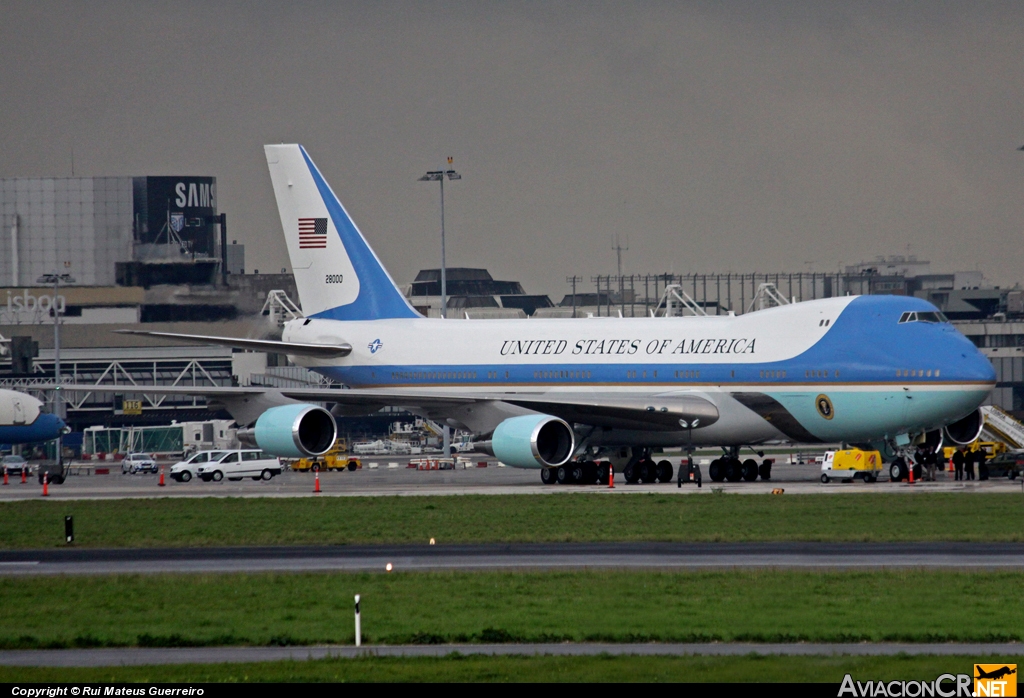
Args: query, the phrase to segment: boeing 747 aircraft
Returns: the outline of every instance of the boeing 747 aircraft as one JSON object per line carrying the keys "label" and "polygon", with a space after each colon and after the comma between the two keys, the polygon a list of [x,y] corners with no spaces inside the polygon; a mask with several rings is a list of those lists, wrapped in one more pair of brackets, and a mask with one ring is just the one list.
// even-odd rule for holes
{"label": "boeing 747 aircraft", "polygon": [[[298,145],[267,145],[265,151],[304,316],[286,323],[281,342],[147,332],[135,333],[287,354],[293,361],[342,383],[350,389],[203,388],[198,392],[224,404],[260,448],[284,456],[319,455],[329,450],[337,434],[333,415],[369,414],[385,406],[400,406],[425,417],[472,432],[477,442],[510,466],[539,469],[545,482],[592,477],[595,460],[607,458],[632,481],[672,478],[649,457],[654,447],[721,446],[729,474],[740,472],[739,448],[770,442],[873,444],[894,460],[907,445],[922,438],[970,443],[984,424],[978,408],[995,384],[993,365],[926,300],[900,296],[847,296],[792,304],[737,316],[494,320],[425,319],[409,305],[304,148]],[[196,392],[185,388],[155,388],[145,393]],[[331,412],[310,403],[332,403]]]}
{"label": "boeing 747 aircraft", "polygon": [[20,444],[40,442],[55,439],[65,431],[65,423],[58,416],[43,411],[43,403],[30,395],[0,388],[0,444]]}

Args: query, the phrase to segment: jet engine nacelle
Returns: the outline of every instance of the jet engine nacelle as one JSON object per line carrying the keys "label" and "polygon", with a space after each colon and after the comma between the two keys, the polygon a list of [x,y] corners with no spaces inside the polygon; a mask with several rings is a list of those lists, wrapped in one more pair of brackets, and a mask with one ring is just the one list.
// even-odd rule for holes
{"label": "jet engine nacelle", "polygon": [[257,420],[255,426],[251,429],[238,431],[239,440],[249,445],[253,445],[273,455],[291,458],[313,457],[325,454],[332,448],[337,436],[336,422],[330,412],[318,406],[306,404],[291,404],[267,409]]}
{"label": "jet engine nacelle", "polygon": [[575,449],[575,438],[573,430],[565,421],[548,415],[534,414],[508,418],[501,422],[493,433],[490,446],[493,453],[499,460],[507,465],[523,468],[538,468],[562,465],[570,459]]}
{"label": "jet engine nacelle", "polygon": [[980,408],[953,423],[946,426],[944,429],[945,436],[958,445],[969,445],[978,439],[984,426],[984,417]]}

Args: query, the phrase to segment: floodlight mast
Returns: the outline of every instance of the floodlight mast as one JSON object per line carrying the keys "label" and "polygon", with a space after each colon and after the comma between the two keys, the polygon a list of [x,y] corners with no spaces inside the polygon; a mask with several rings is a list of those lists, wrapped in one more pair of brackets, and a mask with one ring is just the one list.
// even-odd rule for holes
{"label": "floodlight mast", "polygon": [[[63,410],[61,390],[60,343],[60,311],[57,299],[60,283],[69,284],[76,283],[77,279],[66,273],[62,274],[55,272],[44,274],[37,278],[37,283],[44,284],[53,284],[54,292],[50,306],[54,316],[54,369],[55,385],[53,395],[53,412],[56,417],[63,419]],[[59,467],[62,462],[62,435],[58,435],[56,443],[56,461]]]}
{"label": "floodlight mast", "polygon": [[446,318],[447,295],[446,290],[446,263],[445,230],[444,191],[444,181],[446,177],[450,180],[461,180],[461,175],[451,168],[453,161],[453,157],[448,157],[448,170],[429,171],[417,181],[438,181],[440,185],[441,223],[441,317]]}

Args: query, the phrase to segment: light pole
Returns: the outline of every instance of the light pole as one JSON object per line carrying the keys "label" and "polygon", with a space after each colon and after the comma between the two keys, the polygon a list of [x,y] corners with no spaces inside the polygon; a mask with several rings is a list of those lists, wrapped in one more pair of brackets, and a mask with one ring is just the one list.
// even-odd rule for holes
{"label": "light pole", "polygon": [[461,175],[452,169],[453,158],[448,156],[448,170],[429,171],[417,181],[438,181],[440,185],[441,219],[441,317],[446,319],[446,306],[447,302],[446,285],[445,227],[444,200],[444,181],[446,177],[450,180],[461,180]]}
{"label": "light pole", "polygon": [[[77,282],[75,278],[68,274],[59,274],[54,272],[38,277],[37,283],[46,284],[53,283],[54,292],[50,306],[54,316],[54,372],[55,382],[53,404],[53,409],[56,417],[63,419],[62,408],[62,402],[60,390],[61,373],[60,364],[60,309],[57,301],[60,283],[68,284]],[[58,436],[56,444],[56,458],[58,466],[62,463],[62,437]]]}
{"label": "light pole", "polygon": [[[462,176],[452,168],[453,158],[448,156],[448,170],[429,171],[417,181],[438,181],[440,185],[441,219],[441,318],[447,318],[446,308],[447,304],[446,273],[445,232],[444,197],[444,181],[446,177],[450,180],[460,180]],[[443,455],[446,459],[450,457],[450,429],[449,425],[444,425],[442,430],[443,434]]]}

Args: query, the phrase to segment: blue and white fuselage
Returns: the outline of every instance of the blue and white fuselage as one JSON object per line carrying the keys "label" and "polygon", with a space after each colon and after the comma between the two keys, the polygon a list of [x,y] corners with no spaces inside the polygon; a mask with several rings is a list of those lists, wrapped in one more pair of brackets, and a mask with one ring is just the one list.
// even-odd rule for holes
{"label": "blue and white fuselage", "polygon": [[31,396],[15,391],[0,389],[0,444],[20,444],[41,442],[54,439],[61,435],[65,429],[65,423],[57,416],[44,411],[42,402]]}
{"label": "blue and white fuselage", "polygon": [[[353,345],[352,353],[343,359],[319,360],[296,357],[297,362],[356,389],[426,392],[440,396],[490,396],[505,392],[575,396],[628,396],[669,400],[674,396],[698,395],[714,403],[723,417],[703,430],[651,433],[649,443],[746,444],[778,439],[806,442],[868,441],[938,428],[971,412],[984,400],[996,381],[991,362],[948,322],[899,322],[909,312],[937,313],[932,305],[920,299],[894,296],[850,296],[782,306],[740,316],[449,321],[423,318],[341,322],[314,318],[287,324],[284,341],[321,342],[332,334]],[[637,438],[637,434],[622,434],[623,441]]]}

